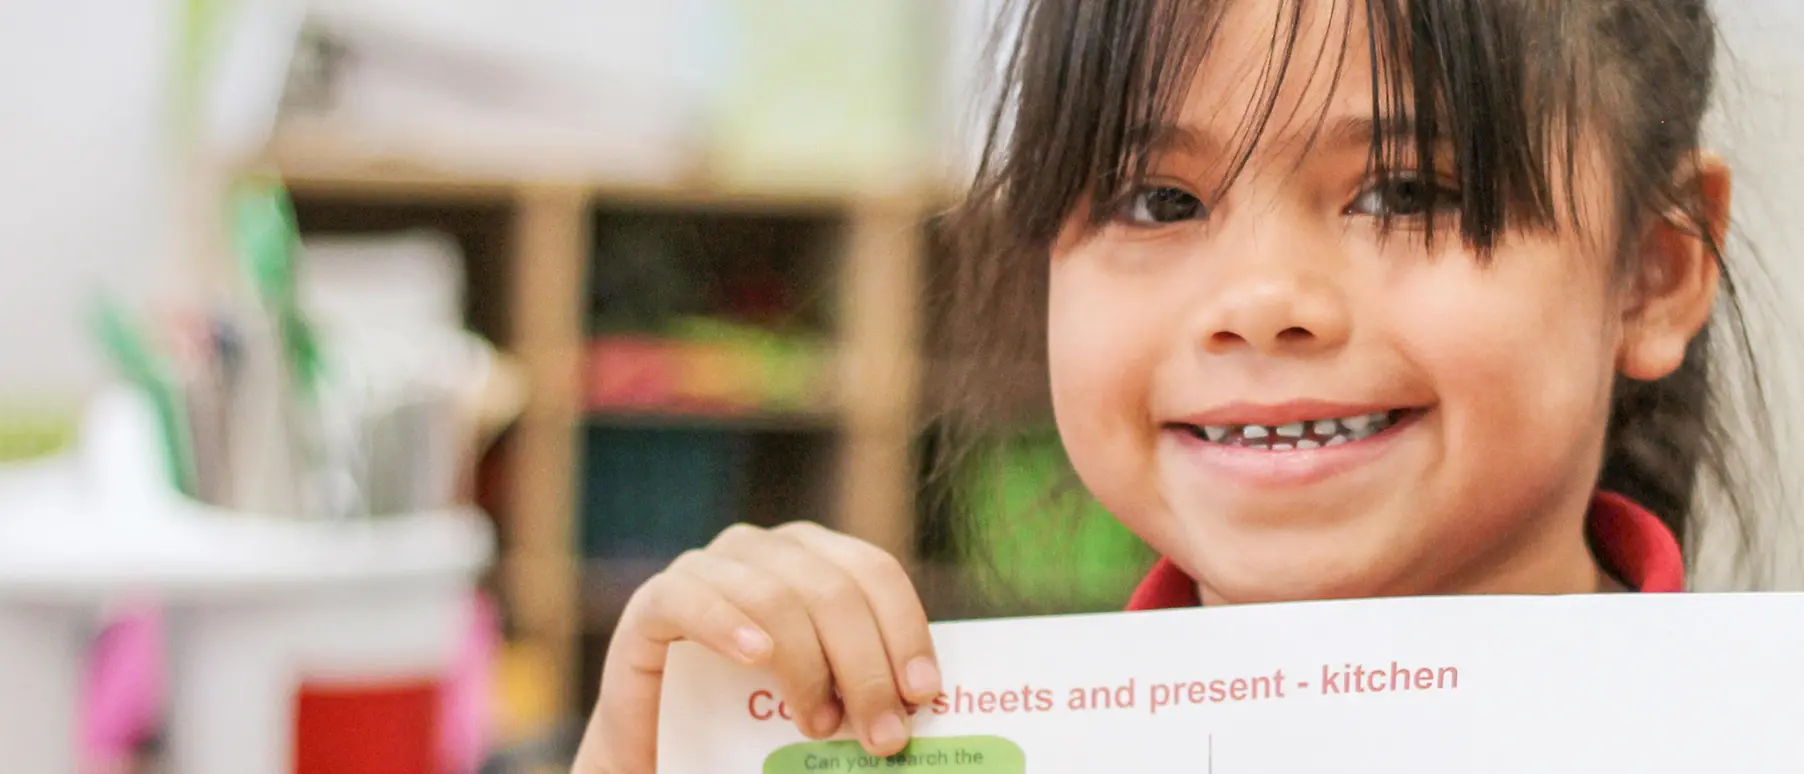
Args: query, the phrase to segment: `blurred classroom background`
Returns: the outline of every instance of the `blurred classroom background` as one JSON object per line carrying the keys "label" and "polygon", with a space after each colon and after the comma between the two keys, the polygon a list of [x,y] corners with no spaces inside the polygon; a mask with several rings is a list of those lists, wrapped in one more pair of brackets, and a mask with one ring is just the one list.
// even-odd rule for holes
{"label": "blurred classroom background", "polygon": [[[0,576],[0,771],[35,771],[19,761],[56,761],[92,772],[532,772],[564,770],[594,692],[604,648],[626,597],[650,572],[734,522],[820,521],[894,551],[914,572],[934,617],[1104,609],[1118,602],[1146,563],[1145,550],[1075,494],[1047,509],[1038,500],[1065,470],[1038,391],[1024,391],[1014,443],[980,451],[949,472],[936,468],[935,412],[953,358],[936,323],[945,257],[931,225],[969,171],[992,3],[979,0],[65,0],[0,9],[0,499]],[[1802,277],[1787,258],[1804,235],[1778,204],[1800,199],[1794,104],[1804,72],[1785,36],[1804,30],[1804,16],[1786,0],[1725,9],[1738,67],[1721,136],[1745,183],[1737,206],[1788,298]],[[274,420],[250,440],[215,427],[250,415]],[[297,447],[327,461],[296,480]],[[248,388],[215,372],[248,361]],[[1057,512],[1058,524],[1000,517]],[[1777,388],[1797,396],[1790,359]],[[187,462],[160,468],[159,449]]]}
{"label": "blurred classroom background", "polygon": [[[134,424],[117,399],[121,383],[154,397],[139,412],[186,435],[151,439],[187,455],[167,519],[199,532],[159,543],[152,517],[107,539],[105,520],[58,545],[91,560],[109,540],[117,562],[164,568],[102,577],[42,560],[0,568],[0,604],[79,607],[82,699],[75,701],[83,770],[234,771],[288,757],[300,771],[399,772],[428,757],[445,772],[553,771],[570,757],[616,617],[632,589],[673,557],[732,524],[817,520],[890,549],[914,570],[935,617],[1101,608],[1115,604],[1144,565],[1145,551],[1104,517],[1083,521],[1080,556],[989,539],[998,534],[1047,534],[1035,526],[948,518],[955,492],[1000,512],[1031,506],[1064,466],[1037,395],[1026,395],[1018,442],[981,451],[950,473],[937,469],[933,411],[950,353],[938,337],[940,251],[931,224],[969,170],[991,4],[958,0],[582,0],[167,0],[145,3],[80,0],[0,12],[5,71],[3,251],[10,278],[0,296],[0,440],[11,469],[35,474],[64,456],[101,466],[83,445],[124,446]],[[306,404],[315,428],[356,422],[355,464],[332,469],[350,489],[252,475],[238,458],[314,440],[292,422],[250,441],[210,427],[246,421],[213,404],[251,401],[210,382],[219,350],[255,362],[260,335],[277,356],[263,417]],[[184,691],[189,672],[215,670],[211,649],[274,647],[252,680]],[[237,637],[302,607],[280,636],[315,645],[244,645],[192,620],[226,616]],[[427,607],[436,640],[370,623]],[[238,564],[285,566],[281,594],[241,591],[277,583]],[[199,534],[234,519],[268,528],[261,536]],[[44,539],[0,517],[20,555]],[[413,577],[383,559],[422,546]],[[221,569],[183,552],[246,552]],[[82,467],[80,487],[105,489],[116,475]],[[417,600],[414,606],[370,607],[359,596]],[[196,563],[172,581],[170,554]],[[448,608],[461,588],[476,601]]]}

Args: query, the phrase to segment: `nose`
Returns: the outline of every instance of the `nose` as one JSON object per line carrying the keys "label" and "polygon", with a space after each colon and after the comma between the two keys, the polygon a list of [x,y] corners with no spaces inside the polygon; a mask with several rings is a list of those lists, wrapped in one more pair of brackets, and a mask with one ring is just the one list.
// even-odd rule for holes
{"label": "nose", "polygon": [[1351,313],[1344,293],[1321,269],[1305,260],[1260,260],[1229,277],[1223,277],[1200,312],[1196,335],[1205,353],[1225,354],[1248,350],[1266,355],[1305,356],[1335,350],[1345,345],[1352,331]]}

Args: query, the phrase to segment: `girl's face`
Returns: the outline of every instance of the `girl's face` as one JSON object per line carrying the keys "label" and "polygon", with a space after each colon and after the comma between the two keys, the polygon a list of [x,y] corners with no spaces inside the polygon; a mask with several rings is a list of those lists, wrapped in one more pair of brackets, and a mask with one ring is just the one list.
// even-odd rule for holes
{"label": "girl's face", "polygon": [[[1595,587],[1598,569],[1587,553],[1582,521],[1599,469],[1614,379],[1620,371],[1648,379],[1671,372],[1708,311],[1665,327],[1642,325],[1613,261],[1614,236],[1590,229],[1511,233],[1483,263],[1460,240],[1455,212],[1424,213],[1413,204],[1424,189],[1448,181],[1369,178],[1372,133],[1400,129],[1373,125],[1369,58],[1357,29],[1343,47],[1344,18],[1306,17],[1283,87],[1249,165],[1219,197],[1210,194],[1265,98],[1258,90],[1275,32],[1266,2],[1237,2],[1158,151],[1147,186],[1100,232],[1073,227],[1054,249],[1051,265],[1049,347],[1053,402],[1062,435],[1079,475],[1107,508],[1201,582],[1206,603],[1434,593],[1567,591]],[[1610,223],[1609,183],[1593,165],[1583,164],[1571,186],[1586,224]],[[1420,234],[1435,217],[1443,223],[1430,251]],[[1379,218],[1389,214],[1398,229],[1385,237]]]}

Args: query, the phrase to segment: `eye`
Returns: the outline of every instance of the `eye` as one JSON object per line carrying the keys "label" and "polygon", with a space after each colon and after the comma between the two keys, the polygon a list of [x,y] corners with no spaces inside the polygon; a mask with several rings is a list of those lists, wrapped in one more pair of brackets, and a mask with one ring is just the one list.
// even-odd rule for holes
{"label": "eye", "polygon": [[1120,211],[1119,216],[1134,225],[1161,225],[1207,217],[1207,209],[1197,197],[1178,188],[1166,187],[1151,187],[1138,190],[1131,195]]}
{"label": "eye", "polygon": [[1347,209],[1347,213],[1380,217],[1416,217],[1428,215],[1431,206],[1443,210],[1458,208],[1460,201],[1459,191],[1406,174],[1393,176],[1374,185],[1361,192]]}

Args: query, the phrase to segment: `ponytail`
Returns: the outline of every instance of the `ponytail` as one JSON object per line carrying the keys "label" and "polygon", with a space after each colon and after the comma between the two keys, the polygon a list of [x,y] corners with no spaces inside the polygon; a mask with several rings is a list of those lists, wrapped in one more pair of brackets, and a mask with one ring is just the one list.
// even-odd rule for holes
{"label": "ponytail", "polygon": [[1651,511],[1674,533],[1690,564],[1694,534],[1693,511],[1701,468],[1722,458],[1713,452],[1714,438],[1708,364],[1708,331],[1693,340],[1679,369],[1664,379],[1648,383],[1619,378],[1613,398],[1599,488],[1625,496]]}

